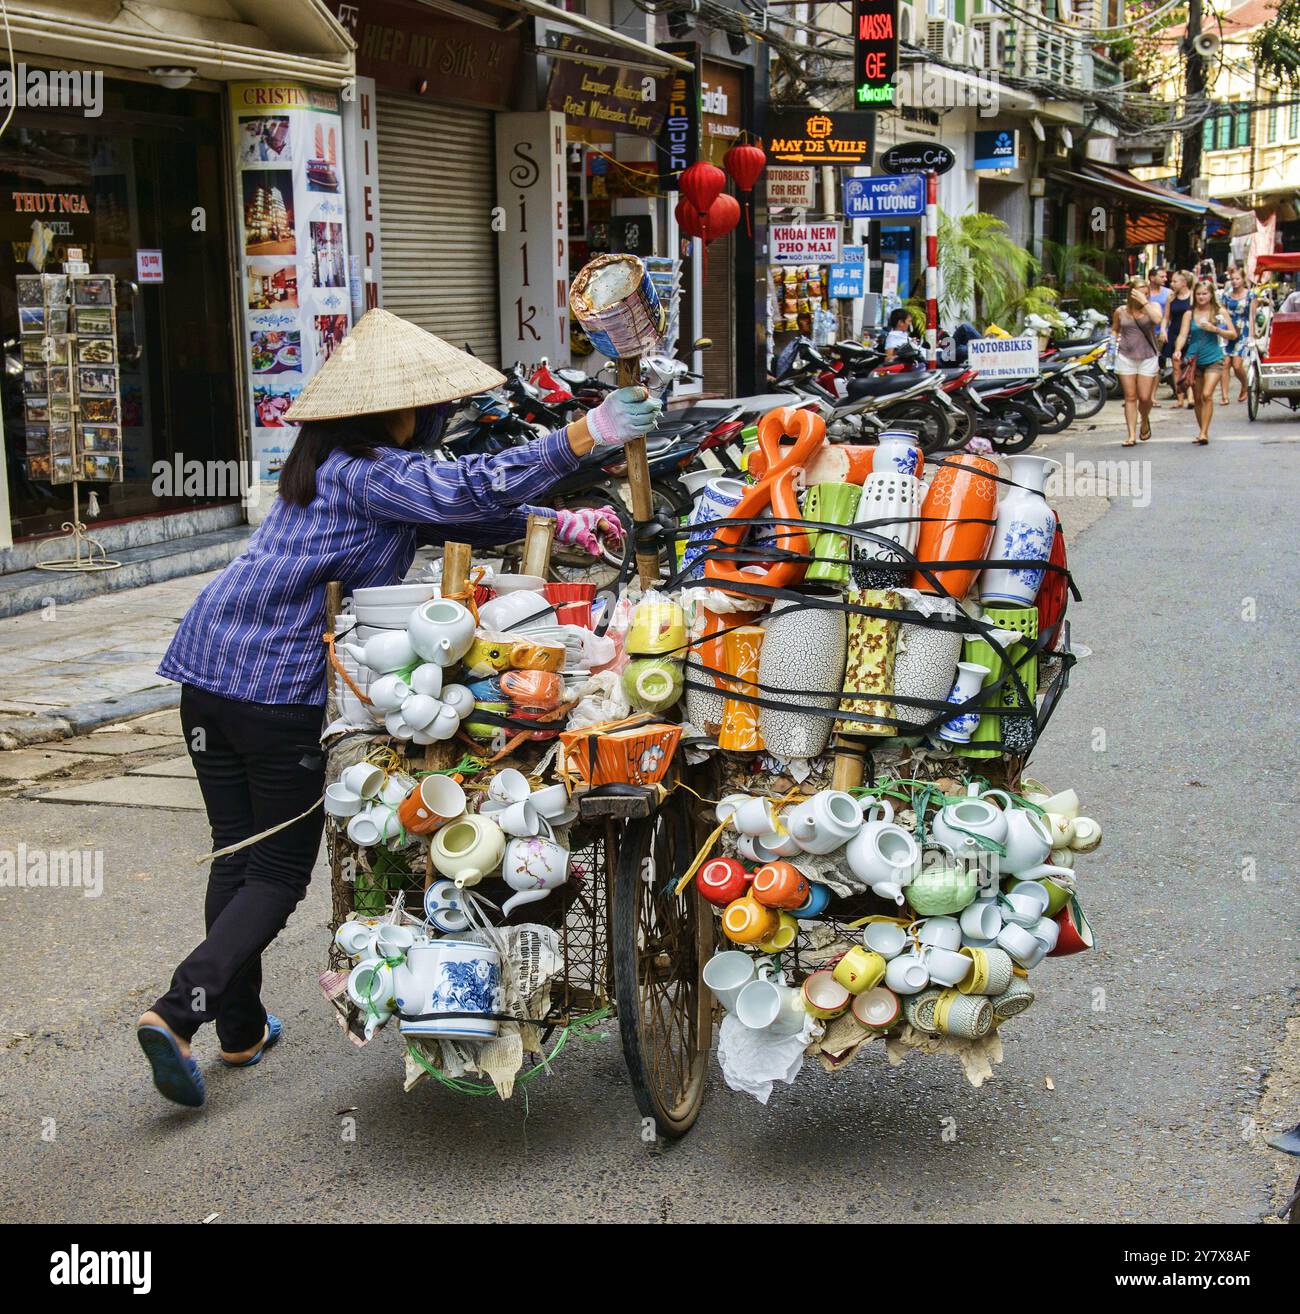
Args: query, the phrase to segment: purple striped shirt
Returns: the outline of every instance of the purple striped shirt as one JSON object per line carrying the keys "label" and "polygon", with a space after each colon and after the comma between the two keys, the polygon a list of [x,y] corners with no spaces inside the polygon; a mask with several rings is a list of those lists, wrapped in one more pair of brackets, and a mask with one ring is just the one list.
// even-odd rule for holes
{"label": "purple striped shirt", "polygon": [[316,473],[317,497],[305,508],[278,499],[243,551],[203,590],[183,618],[157,672],[162,676],[235,700],[268,703],[323,703],[325,698],[324,603],[327,582],[339,579],[346,594],[356,588],[396,583],[412,565],[417,545],[451,539],[486,547],[517,540],[524,534],[529,512],[555,513],[525,503],[525,498],[540,496],[578,464],[563,430],[494,457],[470,456],[448,464],[396,448],[380,448],[372,459],[332,452]]}

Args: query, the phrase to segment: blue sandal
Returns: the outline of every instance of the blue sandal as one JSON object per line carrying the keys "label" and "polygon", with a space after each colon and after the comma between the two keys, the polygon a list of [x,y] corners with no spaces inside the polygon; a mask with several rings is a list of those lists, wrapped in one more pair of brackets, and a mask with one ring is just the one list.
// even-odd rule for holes
{"label": "blue sandal", "polygon": [[166,1099],[181,1105],[194,1108],[200,1107],[205,1103],[206,1092],[204,1079],[196,1061],[181,1054],[176,1038],[164,1028],[153,1025],[137,1027],[137,1038],[151,1066],[155,1086]]}
{"label": "blue sandal", "polygon": [[260,1048],[251,1058],[236,1062],[222,1057],[221,1060],[226,1066],[234,1068],[243,1068],[255,1065],[259,1062],[266,1051],[275,1045],[281,1035],[283,1028],[282,1022],[276,1015],[267,1013],[267,1034]]}

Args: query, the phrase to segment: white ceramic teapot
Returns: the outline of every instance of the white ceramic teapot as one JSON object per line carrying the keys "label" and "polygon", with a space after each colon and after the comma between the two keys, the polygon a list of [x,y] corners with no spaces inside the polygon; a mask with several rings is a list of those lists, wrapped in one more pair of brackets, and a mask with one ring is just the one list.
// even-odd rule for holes
{"label": "white ceramic teapot", "polygon": [[472,645],[475,633],[474,618],[465,607],[451,599],[436,599],[422,604],[411,612],[407,622],[407,632],[415,653],[426,660],[444,668],[452,665],[464,657]]}
{"label": "white ceramic teapot", "polygon": [[849,867],[859,879],[867,882],[876,895],[901,905],[904,901],[903,889],[917,872],[921,859],[920,849],[910,832],[893,823],[894,811],[888,800],[867,799],[862,800],[864,823],[848,844],[845,855]]}
{"label": "white ceramic teapot", "polygon": [[360,664],[377,673],[385,674],[406,668],[416,661],[417,655],[407,634],[398,630],[373,635],[361,645],[346,643],[338,646]]}
{"label": "white ceramic teapot", "polygon": [[502,916],[508,916],[513,908],[541,900],[568,878],[569,851],[557,842],[549,824],[542,823],[543,829],[537,836],[512,838],[506,846],[502,869],[503,879],[516,891],[502,906]]}
{"label": "white ceramic teapot", "polygon": [[804,852],[819,855],[827,854],[843,846],[857,834],[863,823],[862,809],[854,797],[842,791],[823,790],[782,813],[781,819],[786,829]]}

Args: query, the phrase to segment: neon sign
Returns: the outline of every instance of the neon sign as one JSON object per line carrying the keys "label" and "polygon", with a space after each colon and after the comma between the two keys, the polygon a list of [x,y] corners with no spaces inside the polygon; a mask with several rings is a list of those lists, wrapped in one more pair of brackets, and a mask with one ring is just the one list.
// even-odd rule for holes
{"label": "neon sign", "polygon": [[895,100],[895,81],[898,69],[898,0],[854,0],[854,76],[855,100],[859,105],[876,104],[893,104]]}

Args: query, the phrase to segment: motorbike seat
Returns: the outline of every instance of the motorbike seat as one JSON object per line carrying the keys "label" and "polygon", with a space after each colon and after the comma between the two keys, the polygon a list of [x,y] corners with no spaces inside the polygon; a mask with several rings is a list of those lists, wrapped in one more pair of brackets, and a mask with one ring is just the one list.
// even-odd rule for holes
{"label": "motorbike seat", "polygon": [[847,380],[846,398],[850,400],[857,400],[866,397],[882,397],[906,391],[927,377],[928,371],[905,371],[893,374],[875,375]]}
{"label": "motorbike seat", "polygon": [[1013,378],[988,378],[981,376],[976,378],[973,382],[973,386],[976,392],[982,393],[998,391],[1011,386],[1020,385],[1032,381],[1033,376],[1026,375]]}
{"label": "motorbike seat", "polygon": [[877,350],[859,343],[849,342],[836,343],[833,349],[834,353],[839,355],[846,363],[857,363],[869,358],[877,357],[881,355]]}

